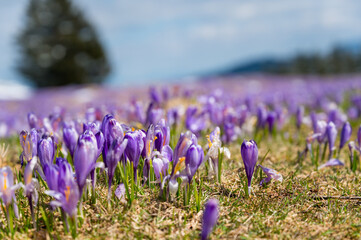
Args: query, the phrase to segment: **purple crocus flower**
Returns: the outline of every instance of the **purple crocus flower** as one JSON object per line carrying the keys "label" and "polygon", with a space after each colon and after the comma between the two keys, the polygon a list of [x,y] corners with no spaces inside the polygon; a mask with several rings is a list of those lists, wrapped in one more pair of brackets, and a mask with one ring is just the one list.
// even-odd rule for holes
{"label": "purple crocus flower", "polygon": [[299,106],[297,109],[296,114],[296,125],[299,130],[301,126],[303,121],[304,112],[304,108],[303,106]]}
{"label": "purple crocus flower", "polygon": [[211,199],[207,201],[203,215],[202,228],[201,239],[204,240],[208,239],[209,236],[217,222],[219,215],[218,204],[218,200],[214,199]]}
{"label": "purple crocus flower", "polygon": [[144,158],[148,160],[152,158],[152,154],[154,150],[155,144],[155,140],[157,140],[157,136],[155,136],[154,125],[151,124],[148,129],[146,133],[146,137],[142,139],[144,140],[144,145],[143,152],[145,154],[142,154]]}
{"label": "purple crocus flower", "polygon": [[193,106],[189,106],[187,110],[186,111],[186,117],[185,122],[186,128],[190,130],[190,131],[199,135],[199,132],[205,128],[206,126],[206,124],[205,113],[203,113],[197,114],[197,107]]}
{"label": "purple crocus flower", "polygon": [[58,191],[58,183],[59,169],[58,165],[52,164],[48,164],[44,166],[44,171],[45,179],[47,183],[50,190]]}
{"label": "purple crocus flower", "polygon": [[340,139],[340,144],[339,149],[341,150],[346,143],[350,138],[351,137],[352,129],[349,122],[345,122],[342,128]]}
{"label": "purple crocus flower", "polygon": [[220,128],[217,126],[210,134],[207,138],[208,142],[208,146],[209,148],[207,154],[204,159],[204,161],[209,160],[210,171],[208,172],[211,174],[217,175],[218,173],[218,168],[219,152],[223,153],[225,158],[228,159],[230,158],[230,153],[229,149],[225,147],[221,147],[222,143],[220,139]]}
{"label": "purple crocus flower", "polygon": [[143,152],[142,155],[144,159],[143,176],[144,182],[146,182],[148,178],[149,174],[150,166],[150,162],[156,153],[157,152],[154,152],[155,145],[155,141],[158,139],[156,135],[155,137],[154,125],[151,124],[148,129],[145,138],[143,138],[144,144]]}
{"label": "purple crocus flower", "polygon": [[319,143],[320,143],[324,142],[326,135],[327,127],[327,123],[325,121],[321,120],[319,121],[317,121],[317,131],[314,133],[318,133],[320,134],[318,138],[317,139]]}
{"label": "purple crocus flower", "polygon": [[35,128],[35,129],[39,127],[38,124],[39,120],[38,122],[38,119],[34,113],[28,113],[28,116],[27,117],[30,128]]}
{"label": "purple crocus flower", "polygon": [[169,161],[167,158],[163,157],[155,157],[152,161],[152,162],[154,173],[156,177],[159,181],[167,175],[168,171]]}
{"label": "purple crocus flower", "polygon": [[248,189],[249,189],[248,193],[250,194],[251,188],[251,184],[254,171],[258,158],[258,150],[257,145],[255,141],[251,140],[252,141],[244,141],[241,146],[241,153],[248,181]]}
{"label": "purple crocus flower", "polygon": [[181,134],[176,146],[175,146],[173,154],[173,165],[172,174],[173,176],[176,172],[176,166],[179,164],[177,163],[181,164],[185,159],[186,154],[190,146],[193,144],[197,145],[197,139],[195,135],[192,132],[188,131],[184,134],[184,133]]}
{"label": "purple crocus flower", "polygon": [[71,156],[73,157],[76,146],[79,136],[76,130],[73,126],[64,124],[63,131],[63,139],[66,146],[69,151]]}
{"label": "purple crocus flower", "polygon": [[85,185],[87,177],[91,171],[95,169],[96,165],[97,155],[98,149],[96,140],[94,135],[91,131],[87,130],[80,136],[74,154],[74,164],[77,181],[79,188],[80,192],[82,193],[84,185]]}
{"label": "purple crocus flower", "polygon": [[[103,119],[101,127],[101,130],[104,136],[104,146],[102,151],[103,159],[106,159],[107,157],[107,152],[109,148],[112,143],[113,139],[112,140],[111,135],[109,129],[110,120],[115,118],[110,114],[107,114]],[[105,162],[105,167],[107,167],[106,164]]]}
{"label": "purple crocus flower", "polygon": [[34,157],[38,155],[38,147],[39,137],[40,139],[38,131],[34,128],[30,130],[30,136],[32,144],[32,157]]}
{"label": "purple crocus flower", "polygon": [[345,164],[338,159],[333,158],[329,160],[329,161],[322,165],[317,168],[320,169],[327,167],[341,166],[345,166],[343,165]]}
{"label": "purple crocus flower", "polygon": [[257,128],[264,128],[264,127],[266,123],[267,115],[267,111],[264,105],[259,105],[257,108]]}
{"label": "purple crocus flower", "polygon": [[33,178],[32,179],[33,171],[37,163],[37,159],[33,159],[35,160],[30,161],[25,168],[24,175],[24,180],[25,188],[24,186],[25,191],[25,195],[28,199],[29,205],[34,227],[36,230],[36,224],[34,212],[33,207],[33,200],[35,204],[36,205],[38,201],[38,193],[36,189],[37,180]]}
{"label": "purple crocus flower", "polygon": [[24,186],[20,183],[14,185],[14,180],[13,173],[9,166],[7,166],[0,169],[0,196],[2,199],[3,204],[5,205],[7,209],[11,203],[13,203],[14,213],[15,211],[15,215],[18,219],[18,208],[16,202],[15,191],[21,187]]}
{"label": "purple crocus flower", "polygon": [[154,143],[155,147],[158,151],[161,151],[162,147],[169,144],[170,138],[170,129],[168,125],[164,119],[161,119],[159,123],[155,126],[154,133],[154,135],[158,138],[156,138]]}
{"label": "purple crocus flower", "polygon": [[224,125],[224,135],[222,139],[227,143],[229,143],[237,139],[237,133],[235,124],[231,122],[226,122]]}
{"label": "purple crocus flower", "polygon": [[24,180],[25,190],[25,194],[28,198],[31,196],[35,197],[34,198],[34,202],[37,202],[37,197],[38,195],[35,186],[36,179],[33,179],[32,177],[34,168],[35,168],[37,161],[35,158],[34,161],[31,161],[26,165],[24,173]]}
{"label": "purple crocus flower", "polygon": [[172,108],[168,110],[167,115],[167,119],[170,126],[176,125],[178,124],[180,120],[180,116],[179,109],[177,108]]}
{"label": "purple crocus flower", "polygon": [[113,143],[109,149],[106,161],[108,168],[108,199],[110,199],[110,193],[112,182],[116,167],[122,156],[127,145],[128,141],[128,139],[126,139],[118,138],[119,139],[115,139]]}
{"label": "purple crocus flower", "polygon": [[194,144],[189,147],[189,148],[186,155],[185,161],[186,169],[185,167],[186,174],[188,178],[188,182],[191,183],[192,179],[202,162],[203,162],[204,154],[202,147],[199,145],[194,145]]}
{"label": "purple crocus flower", "polygon": [[21,131],[19,138],[21,146],[23,150],[22,155],[21,153],[22,165],[23,163],[23,159],[24,159],[28,162],[32,159],[33,153],[33,143],[30,135],[27,131],[23,130],[24,131]]}
{"label": "purple crocus flower", "polygon": [[58,191],[49,190],[44,192],[47,194],[57,199],[50,202],[51,205],[57,207],[61,207],[69,216],[74,217],[77,212],[77,205],[80,199],[81,195],[78,187],[73,175],[72,169],[69,163],[63,160],[59,167],[58,186]]}
{"label": "purple crocus flower", "polygon": [[153,102],[158,103],[158,104],[162,102],[162,98],[160,94],[154,86],[152,87],[150,87],[149,91],[150,97]]}
{"label": "purple crocus flower", "polygon": [[273,132],[274,124],[277,116],[275,112],[273,111],[272,111],[268,112],[268,113],[266,121],[268,125],[269,131],[271,133]]}
{"label": "purple crocus flower", "polygon": [[327,126],[326,132],[329,145],[330,156],[331,158],[332,152],[334,149],[336,139],[337,135],[337,130],[335,124],[333,122],[329,122]]}
{"label": "purple crocus flower", "polygon": [[137,178],[137,168],[139,163],[139,159],[143,150],[144,146],[143,138],[144,134],[141,130],[137,130],[133,132],[129,132],[125,135],[125,139],[129,140],[128,141],[127,146],[125,150],[125,153],[129,160],[129,161],[133,163],[134,173],[135,181]]}
{"label": "purple crocus flower", "polygon": [[54,141],[52,137],[45,135],[44,135],[42,139],[39,141],[38,146],[38,155],[40,162],[43,168],[46,164],[48,164],[52,163],[54,159],[55,151]]}
{"label": "purple crocus flower", "polygon": [[260,185],[262,185],[271,181],[271,179],[274,179],[281,182],[283,181],[283,178],[281,174],[275,170],[274,169],[263,167],[265,166],[258,165],[263,171],[267,176],[267,177],[261,180]]}
{"label": "purple crocus flower", "polygon": [[[100,126],[98,123],[94,122],[90,122],[88,123],[83,125],[84,132],[88,130],[92,132],[95,136],[97,142],[97,146],[98,150],[97,153],[97,157],[99,157],[103,149],[105,140],[104,137],[103,133],[100,130]],[[116,120],[115,119],[111,119],[109,125],[110,131],[112,135],[113,130],[112,127],[113,129],[112,121],[114,121],[116,125],[117,124],[117,128],[121,128],[120,124],[116,122]],[[123,137],[123,133],[121,130],[121,136]]]}

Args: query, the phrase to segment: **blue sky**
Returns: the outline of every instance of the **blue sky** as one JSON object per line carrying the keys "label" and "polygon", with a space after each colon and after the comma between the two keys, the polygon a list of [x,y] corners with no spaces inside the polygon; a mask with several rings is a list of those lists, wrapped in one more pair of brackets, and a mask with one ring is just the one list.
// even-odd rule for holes
{"label": "blue sky", "polygon": [[[127,85],[140,84],[177,79],[226,68],[240,62],[245,62],[266,56],[287,56],[303,51],[314,51],[325,52],[337,43],[361,41],[361,5],[359,0],[304,0],[300,1],[284,0],[256,0],[252,1],[232,0],[163,0],[156,1],[146,0],[74,0],[75,4],[83,9],[89,20],[96,26],[110,58],[113,70],[108,80],[108,84],[117,85]],[[24,82],[14,69],[18,56],[14,38],[23,26],[27,0],[16,0],[14,1],[3,1],[0,10],[0,82],[8,81]]]}

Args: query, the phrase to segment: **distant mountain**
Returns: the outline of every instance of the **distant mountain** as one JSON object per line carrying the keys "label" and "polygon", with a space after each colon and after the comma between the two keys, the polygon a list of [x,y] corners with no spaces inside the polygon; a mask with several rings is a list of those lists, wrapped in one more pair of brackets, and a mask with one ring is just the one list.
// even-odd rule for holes
{"label": "distant mountain", "polygon": [[228,75],[243,73],[267,72],[269,72],[279,68],[286,63],[283,61],[278,60],[269,58],[271,59],[262,59],[254,61],[252,61],[248,63],[239,65],[239,66],[232,67],[222,72],[222,70],[220,75]]}
{"label": "distant mountain", "polygon": [[288,74],[327,74],[350,73],[361,72],[361,41],[356,42],[351,42],[335,46],[334,48],[330,50],[327,54],[321,55],[317,53],[306,53],[297,55],[287,59],[267,58],[248,62],[250,63],[237,64],[214,75],[230,75],[250,73],[265,73]]}

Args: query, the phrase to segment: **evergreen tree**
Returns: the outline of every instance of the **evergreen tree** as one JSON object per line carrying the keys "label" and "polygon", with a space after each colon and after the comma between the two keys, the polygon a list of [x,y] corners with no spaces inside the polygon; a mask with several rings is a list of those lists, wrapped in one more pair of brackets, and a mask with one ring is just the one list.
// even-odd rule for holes
{"label": "evergreen tree", "polygon": [[79,10],[71,2],[71,0],[30,0],[28,5],[25,28],[18,37],[22,59],[19,63],[18,68],[19,72],[25,77],[34,83],[37,87],[56,86],[72,84],[97,83],[102,83],[110,70],[110,66],[103,48],[94,29]]}

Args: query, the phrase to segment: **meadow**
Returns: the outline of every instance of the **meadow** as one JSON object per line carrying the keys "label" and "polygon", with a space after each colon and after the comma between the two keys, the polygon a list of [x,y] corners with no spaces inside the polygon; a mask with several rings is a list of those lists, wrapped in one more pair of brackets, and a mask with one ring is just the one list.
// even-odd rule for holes
{"label": "meadow", "polygon": [[30,99],[19,102],[1,101],[0,127],[1,131],[0,148],[0,192],[2,211],[0,218],[0,238],[9,239],[229,239],[360,239],[361,174],[361,78],[352,76],[329,79],[280,79],[273,77],[250,79],[246,77],[200,82],[187,85],[158,86],[145,89],[119,90],[91,88],[84,90],[61,89],[39,92]]}

